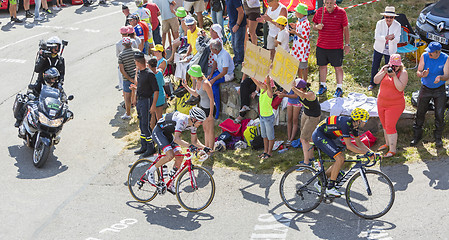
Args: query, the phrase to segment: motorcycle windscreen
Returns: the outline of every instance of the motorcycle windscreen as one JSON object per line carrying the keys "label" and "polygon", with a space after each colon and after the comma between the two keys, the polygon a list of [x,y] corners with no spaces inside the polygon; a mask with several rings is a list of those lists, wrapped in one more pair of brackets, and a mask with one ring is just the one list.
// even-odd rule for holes
{"label": "motorcycle windscreen", "polygon": [[40,110],[46,113],[47,117],[51,118],[52,119],[57,116],[61,113],[63,104],[62,103],[59,98],[60,96],[60,92],[58,89],[43,85],[42,88],[40,96]]}

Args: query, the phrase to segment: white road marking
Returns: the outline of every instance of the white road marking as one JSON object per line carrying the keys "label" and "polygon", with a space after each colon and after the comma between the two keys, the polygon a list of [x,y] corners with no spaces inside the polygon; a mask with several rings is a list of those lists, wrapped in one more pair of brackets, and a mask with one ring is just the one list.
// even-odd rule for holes
{"label": "white road marking", "polygon": [[[35,27],[41,28],[54,29],[58,29],[56,30],[62,29],[74,31],[78,31],[81,29],[77,27],[71,27],[55,26],[40,25]],[[85,32],[97,33],[101,31],[100,30],[94,29],[83,29],[84,33]]]}
{"label": "white road marking", "polygon": [[255,225],[254,230],[257,233],[252,233],[251,239],[285,239],[287,235],[288,229],[289,231],[289,226],[292,220],[292,214],[279,214],[281,215],[273,214],[260,214],[258,220],[261,224]]}
{"label": "white road marking", "polygon": [[26,41],[33,38],[38,37],[42,35],[48,34],[48,32],[43,32],[45,33],[42,33],[32,36],[29,37],[15,42],[10,44],[8,44],[2,47],[0,47],[0,51],[13,45]]}
{"label": "white road marking", "polygon": [[105,17],[111,15],[119,13],[121,13],[121,11],[116,11],[118,12],[114,12],[99,16],[97,16],[92,18],[86,19],[75,23],[73,24],[78,24],[94,20],[96,19]]}
{"label": "white road marking", "polygon": [[18,59],[14,59],[0,58],[0,62],[4,62],[17,63],[22,63],[22,64],[26,62],[26,60]]}

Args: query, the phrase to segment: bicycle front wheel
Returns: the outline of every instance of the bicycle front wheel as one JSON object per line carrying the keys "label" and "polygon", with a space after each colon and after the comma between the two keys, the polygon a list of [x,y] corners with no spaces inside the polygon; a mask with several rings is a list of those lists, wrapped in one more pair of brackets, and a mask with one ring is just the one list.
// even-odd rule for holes
{"label": "bicycle front wheel", "polygon": [[194,212],[202,211],[210,205],[214,197],[215,193],[215,183],[213,178],[210,172],[204,168],[200,166],[192,166],[189,172],[187,168],[182,172],[181,172],[177,179],[176,186],[176,194],[178,201],[183,208],[189,211]]}
{"label": "bicycle front wheel", "polygon": [[[134,163],[129,172],[128,177],[128,188],[133,198],[140,202],[148,202],[152,200],[156,197],[157,193],[157,188],[150,184],[145,176],[147,171],[150,167],[153,162],[149,160],[145,159],[141,159]],[[159,179],[159,174],[160,176],[158,169],[155,172],[155,179]]]}
{"label": "bicycle front wheel", "polygon": [[365,174],[366,178],[366,182],[360,173],[355,174],[349,181],[346,191],[346,201],[350,209],[357,215],[366,219],[374,219],[385,215],[391,208],[394,202],[395,194],[392,182],[384,173],[376,170],[366,170]]}
{"label": "bicycle front wheel", "polygon": [[303,165],[296,165],[286,171],[281,179],[279,191],[280,190],[280,197],[287,207],[296,212],[304,213],[311,211],[317,207],[323,199],[325,188],[321,187],[323,184],[323,180],[318,176],[314,177],[317,172],[312,167]]}

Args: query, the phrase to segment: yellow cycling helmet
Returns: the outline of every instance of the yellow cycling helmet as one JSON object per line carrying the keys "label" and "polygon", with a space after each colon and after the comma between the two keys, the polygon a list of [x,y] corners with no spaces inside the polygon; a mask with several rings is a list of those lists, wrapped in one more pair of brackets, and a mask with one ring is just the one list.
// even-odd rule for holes
{"label": "yellow cycling helmet", "polygon": [[351,112],[351,116],[354,121],[360,120],[365,121],[367,121],[369,119],[369,115],[368,111],[362,108],[356,108]]}

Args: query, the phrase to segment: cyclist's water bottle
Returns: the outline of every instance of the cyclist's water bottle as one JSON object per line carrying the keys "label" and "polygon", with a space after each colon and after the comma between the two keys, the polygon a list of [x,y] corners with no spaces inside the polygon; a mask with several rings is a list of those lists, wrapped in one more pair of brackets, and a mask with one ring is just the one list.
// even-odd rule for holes
{"label": "cyclist's water bottle", "polygon": [[170,178],[174,176],[176,173],[178,169],[175,167],[171,170],[170,169],[169,176]]}
{"label": "cyclist's water bottle", "polygon": [[163,165],[162,169],[163,167],[163,177],[164,179],[168,177],[169,176],[168,171],[168,167],[165,165]]}
{"label": "cyclist's water bottle", "polygon": [[321,169],[320,164],[320,162],[318,161],[314,161],[313,164],[314,164],[314,168],[318,170]]}

